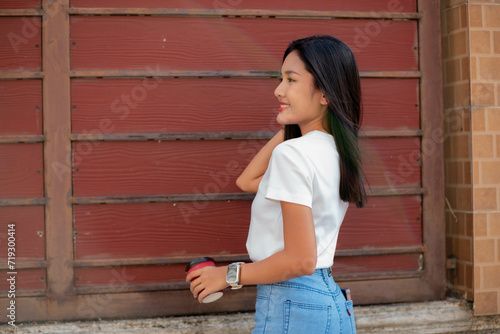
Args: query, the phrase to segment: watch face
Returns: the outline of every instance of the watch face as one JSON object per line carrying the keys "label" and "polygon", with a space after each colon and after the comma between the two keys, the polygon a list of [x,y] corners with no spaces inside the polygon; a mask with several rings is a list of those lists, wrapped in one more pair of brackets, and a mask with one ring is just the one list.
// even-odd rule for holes
{"label": "watch face", "polygon": [[229,266],[227,272],[227,282],[230,283],[236,283],[238,279],[237,274],[237,267],[235,266]]}

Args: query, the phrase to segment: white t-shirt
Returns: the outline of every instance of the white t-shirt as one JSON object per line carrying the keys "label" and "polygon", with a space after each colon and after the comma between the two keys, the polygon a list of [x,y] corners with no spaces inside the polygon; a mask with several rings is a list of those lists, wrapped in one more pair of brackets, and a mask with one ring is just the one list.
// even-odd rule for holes
{"label": "white t-shirt", "polygon": [[316,268],[327,268],[332,266],[340,227],[349,204],[340,199],[339,188],[340,175],[338,152],[332,135],[319,131],[311,131],[304,136],[286,141],[278,145],[273,152],[267,169],[261,181],[256,195],[252,204],[250,227],[246,246],[251,260],[255,262],[262,260],[284,249],[283,222],[280,201],[295,203],[311,207],[314,221],[317,249],[317,263]]}

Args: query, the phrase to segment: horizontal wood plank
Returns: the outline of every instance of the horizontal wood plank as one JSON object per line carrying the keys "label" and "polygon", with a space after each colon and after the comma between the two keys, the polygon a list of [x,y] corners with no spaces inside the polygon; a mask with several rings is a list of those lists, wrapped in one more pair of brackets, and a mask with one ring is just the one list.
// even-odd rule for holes
{"label": "horizontal wood plank", "polygon": [[350,11],[306,10],[261,9],[244,9],[226,8],[204,9],[161,8],[72,8],[68,11],[70,15],[124,15],[131,16],[135,15],[142,16],[159,16],[176,17],[180,16],[201,17],[231,17],[272,18],[291,18],[338,19],[353,18],[358,19],[362,18],[367,19],[406,19],[415,20],[421,18],[421,13],[392,11]]}
{"label": "horizontal wood plank", "polygon": [[419,79],[381,79],[365,78],[361,80],[363,111],[362,130],[403,129],[418,129],[420,125],[419,102]]}
{"label": "horizontal wood plank", "polygon": [[[47,264],[45,260],[22,260],[16,262],[16,269],[37,269],[46,268]],[[7,261],[6,261],[1,264],[0,265],[0,270],[10,271],[9,270],[9,266]]]}
{"label": "horizontal wood plank", "polygon": [[150,69],[191,70],[275,70],[280,68],[283,52],[290,41],[297,38],[320,33],[334,35],[343,40],[354,50],[360,70],[391,70],[395,71],[408,70],[412,71],[417,70],[417,23],[412,21],[368,20],[320,20],[286,19],[234,18],[153,17],[75,16],[71,18],[71,62],[72,70],[96,69]]}
{"label": "horizontal wood plank", "polygon": [[235,184],[236,178],[258,150],[264,145],[265,141],[247,140],[224,140],[220,141],[189,141],[155,142],[80,142],[74,143],[73,156],[74,196],[86,196],[184,194],[227,193],[239,191]]}
{"label": "horizontal wood plank", "polygon": [[[225,193],[240,192],[235,183],[236,178],[247,164],[263,145],[266,141],[252,140],[219,140],[220,141],[116,142],[75,142],[73,149],[73,175],[74,195],[79,197],[141,195],[184,194]],[[420,186],[420,147],[418,138],[370,138],[362,141],[362,148],[366,152],[365,171],[370,185],[379,187]]]}
{"label": "horizontal wood plank", "polygon": [[40,79],[44,77],[44,73],[39,71],[34,71],[14,70],[8,70],[4,71],[0,71],[0,80],[19,79]]}
{"label": "horizontal wood plank", "polygon": [[[162,203],[109,205],[74,205],[76,260],[123,259],[162,257],[173,257],[172,265],[185,261],[188,256],[244,254],[250,216],[251,201],[233,201],[227,202]],[[420,197],[416,196],[402,196],[404,197],[370,199],[370,204],[364,209],[350,209],[341,229],[338,249],[372,247],[405,247],[421,245]],[[393,254],[390,252],[374,254]],[[181,256],[179,261],[174,260]]]}
{"label": "horizontal wood plank", "polygon": [[397,197],[370,197],[367,204],[363,209],[357,209],[355,206],[351,205],[347,212],[343,223],[341,227],[337,247],[337,249],[348,249],[380,247],[416,246],[422,244],[422,233],[421,200],[421,196],[401,196]]}
{"label": "horizontal wood plank", "polygon": [[86,286],[76,287],[75,290],[76,294],[99,294],[131,292],[154,292],[165,291],[188,290],[189,285],[185,282],[179,281],[174,282],[154,283],[131,284],[129,285],[108,285]]}
{"label": "horizontal wood plank", "polygon": [[191,254],[230,254],[246,252],[245,245],[250,216],[250,201],[233,201],[231,202],[161,203],[153,204],[104,205],[74,206],[75,223],[75,259],[135,258],[157,256],[175,256]]}
{"label": "horizontal wood plank", "polygon": [[42,16],[44,12],[40,9],[4,9],[0,8],[0,17],[19,17],[38,16]]}
{"label": "horizontal wood plank", "polygon": [[28,135],[42,135],[42,85],[41,80],[0,80],[0,135],[10,135],[14,134],[19,135],[23,134]]}
{"label": "horizontal wood plank", "polygon": [[3,17],[0,21],[0,60],[0,71],[10,71],[14,70],[21,71],[41,71],[41,17]]}
{"label": "horizontal wood plank", "polygon": [[[170,203],[185,202],[208,201],[253,200],[255,194],[243,193],[205,193],[202,198],[197,194],[179,194],[173,195],[169,194],[149,196],[148,195],[136,196],[108,196],[86,197],[71,197],[71,204],[80,204],[84,205],[93,204],[121,204],[144,203]],[[367,196],[372,197],[384,197],[401,196],[422,195],[426,193],[426,189],[418,187],[367,187]],[[44,199],[0,199],[0,206],[17,205],[36,205],[45,204]]]}
{"label": "horizontal wood plank", "polygon": [[[72,80],[72,133],[102,134],[117,133],[222,131],[275,131],[279,128],[275,121],[277,113],[277,100],[273,93],[279,81],[275,79],[182,79],[173,80],[157,78],[143,79],[112,79],[90,80],[76,79]],[[364,111],[363,129],[419,129],[418,85],[418,79],[362,79],[362,87]]]}
{"label": "horizontal wood plank", "polygon": [[280,128],[275,121],[277,110],[277,100],[273,92],[279,82],[275,79],[163,79],[148,78],[143,80],[138,79],[124,80],[116,79],[88,80],[76,79],[72,80],[72,132],[79,133],[97,131],[103,133],[150,132],[259,131],[276,131]]}
{"label": "horizontal wood plank", "polygon": [[[335,254],[335,258],[344,257],[369,256],[384,255],[417,254],[423,254],[426,248],[422,245],[409,246],[382,247],[377,247],[363,246],[362,248],[350,249],[336,249]],[[349,221],[349,217],[345,220]]]}
{"label": "horizontal wood plank", "polygon": [[29,144],[4,144],[0,145],[0,178],[0,198],[6,198],[43,197],[43,148],[41,143]]}
{"label": "horizontal wood plank", "polygon": [[385,187],[372,187],[368,186],[366,189],[367,193],[367,196],[372,197],[396,196],[420,195],[421,195],[426,193],[426,189],[421,187],[400,187],[402,186],[397,187],[393,186]]}
{"label": "horizontal wood plank", "polygon": [[[168,141],[187,140],[191,141],[208,140],[224,140],[228,139],[241,140],[261,140],[259,139],[269,140],[275,135],[276,131],[233,131],[211,132],[167,132],[155,133],[151,132],[135,133],[104,133],[104,129],[90,131],[84,130],[84,133],[70,135],[71,140],[75,142],[82,141],[96,142],[97,141],[111,142],[120,141],[130,142],[141,141]],[[397,129],[395,130],[362,130],[359,134],[359,138],[389,138],[412,137],[422,137],[422,130],[418,129]],[[45,136],[0,136],[0,143],[37,142],[42,142]]]}
{"label": "horizontal wood plank", "polygon": [[137,133],[121,133],[111,134],[103,133],[99,131],[91,131],[80,134],[75,134],[71,135],[71,141],[124,141],[128,142],[141,141],[189,141],[212,140],[224,140],[228,139],[243,140],[270,140],[276,133],[276,131],[231,131],[209,132],[185,132]]}
{"label": "horizontal wood plank", "polygon": [[46,136],[42,135],[0,135],[0,144],[4,144],[25,143],[40,143],[44,141]]}
{"label": "horizontal wood plank", "polygon": [[[15,271],[15,288],[16,292],[24,290],[38,290],[46,288],[46,269],[21,269]],[[7,291],[10,291],[10,285],[8,280],[12,275],[7,274],[11,271],[5,271],[1,270],[0,273],[0,293],[2,293],[2,296],[7,296]]]}
{"label": "horizontal wood plank", "polygon": [[[75,260],[73,263],[74,268],[88,268],[111,267],[122,267],[145,266],[149,265],[158,266],[183,265],[185,266],[193,260],[193,255],[182,255],[171,257],[152,257],[130,258],[120,258]],[[365,247],[353,249],[337,249],[335,253],[335,258],[344,257],[374,256],[387,255],[414,254],[421,254],[425,252],[425,247],[422,245],[414,245],[412,246],[380,247]],[[244,253],[240,254],[226,254],[222,255],[206,254],[202,255],[212,257],[218,263],[245,262],[250,261],[248,254]],[[44,262],[36,263],[26,262],[23,268],[43,268]]]}
{"label": "horizontal wood plank", "polygon": [[[70,71],[70,78],[90,78],[94,79],[99,78],[147,78],[151,77],[158,78],[249,78],[280,78],[280,71],[276,70],[185,70],[172,70],[157,68],[154,73],[150,70],[112,70],[76,70]],[[421,78],[421,73],[417,70],[413,71],[360,71],[360,78]],[[2,78],[15,75],[5,71],[0,73],[0,78]],[[39,72],[32,75],[41,75]]]}
{"label": "horizontal wood plank", "polygon": [[[84,287],[97,287],[101,286],[122,288],[126,286],[149,285],[151,290],[159,290],[166,287],[166,283],[178,283],[177,288],[182,288],[187,289],[188,285],[185,281],[185,265],[171,265],[167,266],[139,266],[107,268],[79,268],[75,269],[75,287],[79,288]],[[410,271],[414,272],[419,270],[419,254],[411,254],[407,255],[393,255],[362,257],[346,258],[336,259],[332,272],[334,277],[344,277],[349,276],[354,277],[361,276],[366,279],[390,272],[394,275]],[[218,265],[226,265],[226,263],[218,263]],[[176,285],[171,284],[171,288]]]}
{"label": "horizontal wood plank", "polygon": [[146,284],[155,284],[177,282],[185,282],[185,269],[186,265],[180,265],[158,266],[136,266],[128,267],[106,268],[79,268],[75,269],[75,287],[92,286],[102,286]]}
{"label": "horizontal wood plank", "polygon": [[[248,286],[236,291],[226,289],[220,303],[201,304],[196,301],[189,290],[142,292],[109,293],[114,289],[84,289],[83,293],[73,297],[69,296],[62,305],[58,305],[59,309],[57,315],[50,318],[55,321],[63,321],[87,319],[115,319],[117,314],[125,318],[146,318],[179,315],[187,315],[191,316],[200,314],[215,313],[253,312],[255,308],[256,286]],[[427,288],[425,281],[419,277],[410,278],[373,280],[367,281],[352,281],[339,284],[342,288],[350,288],[356,305],[370,305],[384,303],[393,303],[427,301],[436,299]],[[16,300],[19,312],[16,319],[23,322],[34,321],[41,321],[49,318],[45,306],[49,300],[45,297],[33,298],[22,298]],[[96,310],[96,300],[109,301],[106,306]],[[8,299],[2,298],[0,302],[0,308],[8,307]],[[103,293],[98,296],[94,293]]]}
{"label": "horizontal wood plank", "polygon": [[45,205],[46,203],[46,198],[0,198],[0,207],[5,206],[28,206]]}
{"label": "horizontal wood plank", "polygon": [[255,194],[241,193],[204,193],[202,197],[198,194],[179,194],[173,195],[169,194],[165,195],[147,196],[114,196],[92,197],[74,197],[70,200],[72,204],[81,204],[85,205],[90,204],[121,204],[144,203],[169,203],[188,202],[211,201],[222,201],[245,200],[253,200]]}
{"label": "horizontal wood plank", "polygon": [[[250,1],[238,0],[199,0],[195,2],[188,2],[181,0],[169,0],[168,7],[173,8],[184,8],[219,9],[223,8],[232,9],[274,9],[297,10],[333,10],[346,11],[350,10],[363,11],[382,11],[405,12],[412,12],[416,11],[416,1],[412,0],[401,0],[394,3],[388,2],[384,0],[378,0],[366,1],[362,0],[346,1],[339,1],[319,0],[306,2],[299,0],[294,0],[278,2],[272,2],[264,0],[254,0]],[[165,8],[165,2],[162,0],[144,0],[140,2],[132,0],[71,0],[71,7],[92,8]]]}
{"label": "horizontal wood plank", "polygon": [[[162,266],[181,265],[185,266],[197,257],[189,254],[188,255],[161,257],[122,258],[75,260],[73,263],[74,268],[87,268],[110,267],[123,267],[144,266],[151,265],[156,266],[160,265]],[[203,256],[207,256],[213,258],[218,263],[226,263],[238,261],[241,262],[248,262],[250,257],[246,254],[225,254],[221,255],[213,254],[203,254]]]}
{"label": "horizontal wood plank", "polygon": [[14,228],[15,232],[14,236],[15,240],[15,261],[17,267],[21,263],[45,259],[45,239],[44,216],[44,206],[16,206],[14,207],[0,207],[0,245],[3,245],[3,252],[0,252],[0,258],[3,261],[7,259],[7,247],[9,235],[8,236],[9,224],[15,224]]}
{"label": "horizontal wood plank", "polygon": [[336,258],[332,270],[333,277],[346,275],[363,274],[376,275],[381,272],[414,271],[420,268],[419,262],[420,254],[407,254],[405,255],[390,255],[380,256],[360,257]]}
{"label": "horizontal wood plank", "polygon": [[360,138],[370,138],[370,137],[374,138],[378,137],[379,138],[385,138],[408,137],[421,137],[423,132],[419,129],[399,129],[397,130],[361,130],[359,134]]}
{"label": "horizontal wood plank", "polygon": [[41,0],[2,0],[0,3],[0,9],[37,9],[41,8]]}
{"label": "horizontal wood plank", "polygon": [[386,187],[396,189],[399,187],[421,187],[421,161],[420,138],[382,138],[372,138],[362,139],[360,142],[362,153],[363,167],[367,180],[367,185],[375,188]]}

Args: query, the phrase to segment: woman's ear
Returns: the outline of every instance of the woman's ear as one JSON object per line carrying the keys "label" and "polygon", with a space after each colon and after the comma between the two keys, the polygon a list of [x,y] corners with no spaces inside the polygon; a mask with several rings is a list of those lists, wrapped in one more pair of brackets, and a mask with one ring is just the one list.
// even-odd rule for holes
{"label": "woman's ear", "polygon": [[320,104],[324,106],[328,106],[328,102],[325,96],[323,94],[320,100]]}

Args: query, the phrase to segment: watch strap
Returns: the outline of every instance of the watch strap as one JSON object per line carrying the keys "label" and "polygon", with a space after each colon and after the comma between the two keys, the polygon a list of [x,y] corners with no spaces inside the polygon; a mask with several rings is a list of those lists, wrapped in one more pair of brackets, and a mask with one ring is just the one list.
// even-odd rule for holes
{"label": "watch strap", "polygon": [[228,272],[230,268],[230,266],[232,267],[236,266],[236,273],[237,277],[236,278],[236,282],[230,282],[228,279],[228,277],[226,277],[226,282],[230,285],[233,290],[242,288],[244,286],[239,284],[240,280],[241,272],[241,265],[245,263],[243,262],[237,262],[233,263],[228,266]]}

